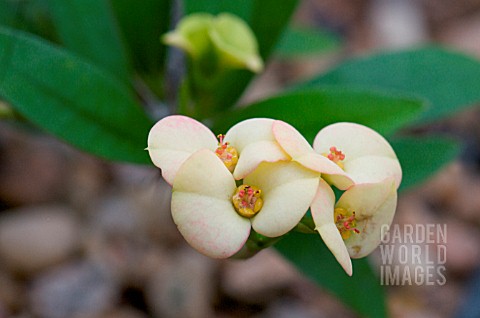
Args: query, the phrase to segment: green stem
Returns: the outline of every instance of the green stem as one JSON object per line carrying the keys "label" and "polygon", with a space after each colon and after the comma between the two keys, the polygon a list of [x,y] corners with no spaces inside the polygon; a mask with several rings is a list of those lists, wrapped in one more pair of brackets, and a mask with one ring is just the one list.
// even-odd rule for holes
{"label": "green stem", "polygon": [[[255,255],[262,250],[266,248],[270,247],[282,239],[285,236],[275,237],[267,237],[256,232],[252,229],[251,233],[244,246],[240,251],[235,254],[232,258],[237,259],[247,259]],[[311,216],[304,216],[296,227],[292,231],[300,232],[306,234],[319,234],[315,229],[315,225],[313,220]]]}
{"label": "green stem", "polygon": [[262,250],[269,247],[273,245],[283,238],[283,236],[277,237],[272,237],[274,238],[264,236],[256,232],[252,229],[249,237],[243,248],[236,254],[231,258],[240,259],[246,259],[251,257],[255,255]]}
{"label": "green stem", "polygon": [[293,229],[294,231],[306,234],[318,234],[318,233],[315,228],[316,228],[315,224],[312,217],[310,216],[304,216],[296,227]]}

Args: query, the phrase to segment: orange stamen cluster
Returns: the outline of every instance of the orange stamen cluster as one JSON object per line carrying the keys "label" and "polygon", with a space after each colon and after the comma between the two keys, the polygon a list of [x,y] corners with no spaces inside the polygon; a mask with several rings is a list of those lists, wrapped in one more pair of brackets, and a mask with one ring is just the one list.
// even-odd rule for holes
{"label": "orange stamen cluster", "polygon": [[330,160],[334,162],[343,169],[343,164],[342,162],[345,158],[345,154],[341,153],[343,152],[339,150],[335,147],[333,146],[329,148],[330,152],[325,156]]}
{"label": "orange stamen cluster", "polygon": [[335,224],[341,235],[344,240],[348,239],[352,233],[359,234],[360,232],[356,227],[355,212],[349,213],[345,209],[341,208],[335,208],[334,213]]}
{"label": "orange stamen cluster", "polygon": [[261,197],[261,190],[254,186],[244,185],[240,185],[237,189],[235,193],[232,197],[232,201],[234,206],[237,213],[246,218],[250,218],[257,214],[261,209],[263,205],[263,200]]}
{"label": "orange stamen cluster", "polygon": [[238,161],[238,153],[236,149],[234,147],[230,146],[228,142],[224,142],[224,135],[221,134],[216,137],[219,139],[218,147],[215,151],[216,155],[221,159],[230,172],[233,172]]}

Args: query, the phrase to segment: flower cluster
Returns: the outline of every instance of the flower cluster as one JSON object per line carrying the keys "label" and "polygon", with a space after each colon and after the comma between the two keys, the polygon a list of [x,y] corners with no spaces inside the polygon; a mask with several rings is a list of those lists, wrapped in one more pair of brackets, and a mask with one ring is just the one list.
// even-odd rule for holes
{"label": "flower cluster", "polygon": [[[264,236],[274,238],[282,236],[296,227],[310,208],[315,228],[346,272],[352,274],[351,258],[364,257],[375,249],[381,240],[381,225],[391,223],[396,208],[397,190],[401,180],[401,168],[394,152],[386,140],[368,127],[351,123],[339,123],[327,126],[318,133],[312,147],[296,129],[283,121],[261,118],[245,120],[235,125],[224,135],[215,136],[208,128],[196,120],[183,116],[170,116],[161,120],[151,129],[148,139],[148,150],[153,163],[162,170],[163,177],[172,187],[172,216],[179,230],[188,243],[200,252],[214,258],[227,258],[239,252],[245,244],[252,230]],[[337,202],[332,186],[344,191]]]}

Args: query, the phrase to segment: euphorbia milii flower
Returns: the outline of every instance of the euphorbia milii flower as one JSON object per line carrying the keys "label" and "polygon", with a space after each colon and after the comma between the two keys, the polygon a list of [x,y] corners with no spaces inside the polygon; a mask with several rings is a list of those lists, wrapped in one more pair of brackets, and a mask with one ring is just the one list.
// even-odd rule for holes
{"label": "euphorbia milii flower", "polygon": [[273,128],[274,135],[277,141],[287,154],[306,167],[321,173],[323,178],[340,189],[345,190],[353,184],[380,182],[389,177],[394,177],[397,189],[400,183],[402,174],[399,162],[393,150],[389,144],[380,134],[365,126],[352,123],[339,123],[330,125],[322,129],[317,135],[312,149],[305,139],[295,128],[284,122],[275,122]]}
{"label": "euphorbia milii flower", "polygon": [[391,224],[395,212],[397,200],[396,181],[392,176],[377,183],[366,183],[355,185],[345,191],[336,204],[334,192],[324,180],[320,181],[317,193],[311,207],[311,212],[317,230],[326,244],[348,275],[352,275],[352,266],[350,257],[355,258],[360,258],[369,254],[380,244],[382,237],[381,229],[384,224]]}
{"label": "euphorbia milii flower", "polygon": [[[386,140],[372,129],[361,125],[350,123],[341,123],[330,125],[321,130],[316,136],[313,150],[303,137],[291,126],[283,122],[275,122],[273,126],[274,136],[283,149],[296,161],[308,168],[321,173],[322,178],[315,198],[311,206],[311,211],[317,230],[328,247],[348,274],[352,275],[352,266],[350,257],[357,258],[363,257],[373,251],[380,242],[380,229],[382,224],[390,224],[395,212],[397,197],[396,190],[401,180],[401,168],[394,152]],[[323,179],[327,180],[342,190],[346,190],[335,206],[335,198],[333,190]]]}
{"label": "euphorbia milii flower", "polygon": [[[402,174],[401,167],[394,151],[388,142],[379,134],[370,128],[359,124],[343,122],[330,125],[320,130],[314,140],[313,147],[316,152],[325,156],[344,170],[347,174],[356,184],[365,183],[372,183],[379,182],[389,177],[394,177],[396,188],[400,185]],[[326,176],[325,179],[334,183],[335,176]]]}
{"label": "euphorbia milii flower", "polygon": [[322,178],[326,175],[333,175],[336,181],[335,185],[340,189],[344,190],[353,185],[354,182],[343,169],[331,160],[324,156],[315,152],[306,139],[292,126],[282,121],[275,121],[272,128],[275,139],[286,153],[290,156],[292,160],[299,163],[307,168],[322,174]]}
{"label": "euphorbia milii flower", "polygon": [[237,187],[236,181],[221,159],[212,150],[202,149],[190,156],[181,166],[174,178],[172,200],[172,216],[179,230],[189,244],[202,253],[213,258],[226,258],[232,256],[242,248],[249,236],[252,227],[256,232],[269,237],[277,237],[285,234],[296,226],[307,210],[315,195],[319,181],[318,174],[292,161],[263,162],[243,179],[243,184]]}
{"label": "euphorbia milii flower", "polygon": [[203,124],[186,116],[175,115],[166,117],[156,123],[149,133],[147,149],[154,164],[162,170],[162,175],[169,184],[173,184],[176,173],[185,160],[196,151],[205,148],[217,154],[237,180],[243,179],[247,174],[251,172],[262,162],[272,162],[289,159],[275,140],[272,131],[272,127],[274,120],[262,118],[245,120],[235,125],[224,135],[219,135],[219,141],[212,132]]}

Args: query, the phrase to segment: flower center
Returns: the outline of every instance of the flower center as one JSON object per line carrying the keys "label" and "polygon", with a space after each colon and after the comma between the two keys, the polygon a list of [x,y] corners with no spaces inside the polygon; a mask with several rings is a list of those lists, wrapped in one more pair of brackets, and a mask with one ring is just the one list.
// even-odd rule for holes
{"label": "flower center", "polygon": [[256,215],[261,209],[263,205],[263,200],[261,196],[262,191],[258,188],[254,186],[244,185],[240,185],[236,190],[232,198],[232,202],[237,213],[246,218],[250,218]]}
{"label": "flower center", "polygon": [[215,151],[216,155],[221,159],[230,172],[233,172],[238,161],[238,153],[236,149],[234,147],[230,146],[228,142],[224,142],[224,135],[221,134],[216,137],[219,139],[218,147]]}
{"label": "flower center", "polygon": [[324,155],[327,157],[327,158],[335,163],[341,168],[343,169],[344,167],[343,162],[342,162],[345,158],[345,154],[341,151],[336,148],[336,147],[333,146],[329,148],[330,152],[330,153]]}
{"label": "flower center", "polygon": [[359,234],[360,232],[356,227],[355,212],[349,213],[346,209],[342,208],[334,208],[334,217],[336,226],[344,240],[348,239],[351,235],[353,233]]}

